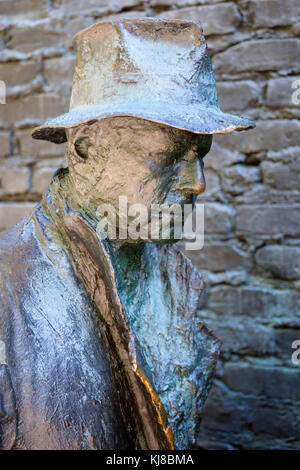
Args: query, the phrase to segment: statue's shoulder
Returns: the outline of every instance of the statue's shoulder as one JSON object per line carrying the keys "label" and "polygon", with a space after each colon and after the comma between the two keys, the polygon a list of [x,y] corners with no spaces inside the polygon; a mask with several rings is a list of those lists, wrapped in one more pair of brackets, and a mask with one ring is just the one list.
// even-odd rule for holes
{"label": "statue's shoulder", "polygon": [[0,333],[6,323],[9,310],[11,306],[19,297],[24,287],[24,280],[29,280],[30,274],[30,265],[32,265],[32,261],[36,256],[36,248],[34,243],[35,237],[35,230],[29,216],[10,229],[0,234]]}
{"label": "statue's shoulder", "polygon": [[26,251],[28,251],[28,247],[30,244],[30,236],[32,235],[33,229],[29,222],[31,220],[27,217],[17,224],[11,228],[5,231],[0,233],[0,275],[5,275],[5,273],[13,273],[14,269],[18,269],[18,261],[22,260],[26,255]]}
{"label": "statue's shoulder", "polygon": [[[16,260],[18,251],[22,251],[18,235],[21,224],[20,223],[6,231],[0,233],[0,320],[3,309],[3,305],[8,293],[8,284],[9,280],[13,275],[14,271],[18,266]],[[0,323],[0,329],[1,327],[1,321]]]}
{"label": "statue's shoulder", "polygon": [[7,340],[10,329],[9,299],[13,292],[14,287],[10,280],[9,273],[13,272],[13,257],[17,231],[17,227],[14,227],[0,234],[0,397],[1,401],[0,414],[0,449],[9,450],[13,448],[15,444],[17,436],[17,415],[14,390],[12,384],[10,371],[7,362]]}
{"label": "statue's shoulder", "polygon": [[17,413],[15,396],[10,373],[9,369],[6,363],[5,354],[5,343],[0,339],[0,389],[1,405],[0,412],[0,450],[11,450],[15,445],[17,437]]}
{"label": "statue's shoulder", "polygon": [[13,246],[17,238],[17,228],[20,223],[11,228],[0,233],[0,260],[4,260],[7,258],[7,254],[13,250]]}
{"label": "statue's shoulder", "polygon": [[21,221],[14,226],[7,230],[0,233],[0,265],[8,265],[14,262],[14,255],[21,253],[24,249],[25,245],[28,245],[28,235],[33,233],[33,228],[30,223],[30,219],[31,218],[27,217]]}

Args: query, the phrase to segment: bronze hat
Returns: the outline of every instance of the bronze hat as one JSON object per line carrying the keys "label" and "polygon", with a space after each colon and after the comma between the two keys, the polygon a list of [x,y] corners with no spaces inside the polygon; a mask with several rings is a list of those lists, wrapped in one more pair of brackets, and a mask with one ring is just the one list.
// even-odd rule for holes
{"label": "bronze hat", "polygon": [[74,127],[92,120],[113,116],[133,116],[200,134],[212,134],[227,133],[254,127],[254,123],[243,117],[239,117],[223,112],[219,108],[215,81],[207,46],[200,23],[191,21],[145,18],[141,19],[124,19],[107,22],[99,22],[80,32],[74,37],[77,48],[77,61],[73,81],[70,111],[47,122],[33,131],[33,137],[59,143],[67,141],[65,128]]}

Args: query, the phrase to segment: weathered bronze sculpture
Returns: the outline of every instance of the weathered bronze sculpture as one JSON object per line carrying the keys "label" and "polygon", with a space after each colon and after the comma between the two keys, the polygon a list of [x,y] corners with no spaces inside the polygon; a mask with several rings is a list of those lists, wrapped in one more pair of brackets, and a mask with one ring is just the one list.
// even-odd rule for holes
{"label": "weathered bronze sculpture", "polygon": [[215,84],[205,41],[199,24],[194,22],[139,19],[96,24],[76,36],[78,56],[74,80],[70,112],[35,130],[32,136],[58,143],[68,141],[68,168],[57,171],[42,202],[32,215],[1,236],[0,279],[0,425],[1,449],[166,449],[195,447],[200,415],[218,355],[220,341],[203,324],[197,312],[202,282],[197,272],[182,252],[169,240],[157,243],[153,240],[100,240],[97,230],[99,204],[108,203],[118,210],[118,198],[125,195],[130,204],[176,203],[183,205],[205,189],[202,158],[209,151],[213,134],[254,127],[251,121],[222,113],[218,108]]}

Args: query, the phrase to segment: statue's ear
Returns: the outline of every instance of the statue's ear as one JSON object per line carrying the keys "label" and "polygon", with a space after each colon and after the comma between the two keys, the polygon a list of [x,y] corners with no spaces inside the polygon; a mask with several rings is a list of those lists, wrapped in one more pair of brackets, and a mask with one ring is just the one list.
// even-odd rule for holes
{"label": "statue's ear", "polygon": [[77,154],[80,158],[86,160],[88,157],[88,148],[90,147],[91,143],[89,137],[79,137],[75,142],[74,146]]}

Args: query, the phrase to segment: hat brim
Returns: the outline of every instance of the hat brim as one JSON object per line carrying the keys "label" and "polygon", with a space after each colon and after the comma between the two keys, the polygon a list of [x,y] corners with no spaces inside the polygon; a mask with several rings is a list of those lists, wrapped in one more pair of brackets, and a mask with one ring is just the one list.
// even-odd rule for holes
{"label": "hat brim", "polygon": [[191,107],[191,105],[185,106],[180,105],[175,106],[151,103],[146,104],[138,103],[117,103],[106,106],[86,106],[74,109],[47,122],[43,125],[33,130],[32,137],[36,139],[47,140],[56,143],[63,143],[67,141],[66,130],[68,128],[76,127],[81,124],[114,116],[128,116],[140,118],[160,124],[199,134],[224,134],[229,133],[235,130],[239,131],[249,129],[255,127],[255,123],[244,117],[240,117],[226,113],[215,107],[203,108],[198,105]]}

